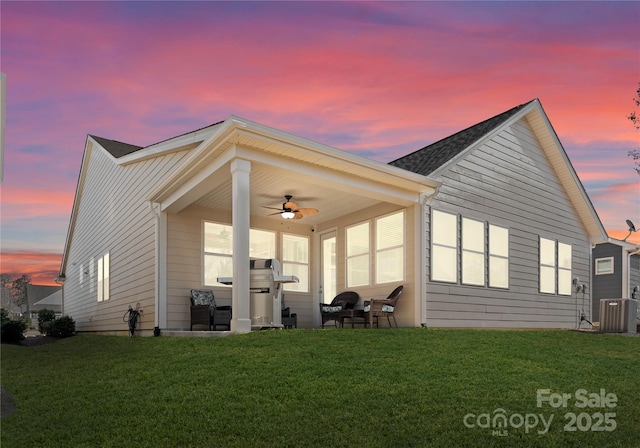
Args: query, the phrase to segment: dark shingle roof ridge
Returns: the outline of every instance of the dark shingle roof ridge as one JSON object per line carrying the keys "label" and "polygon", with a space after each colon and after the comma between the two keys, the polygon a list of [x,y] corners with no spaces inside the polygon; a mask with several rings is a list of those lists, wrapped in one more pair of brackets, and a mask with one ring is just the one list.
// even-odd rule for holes
{"label": "dark shingle roof ridge", "polygon": [[505,122],[523,108],[529,104],[537,100],[531,100],[467,128],[390,162],[389,164],[395,166],[424,175],[430,174],[463,151],[465,149],[496,128]]}
{"label": "dark shingle roof ridge", "polygon": [[89,135],[108,151],[114,158],[119,158],[140,150],[146,148],[166,142],[176,138],[201,131],[210,127],[215,126],[224,122],[224,120],[204,126],[200,128],[177,135],[151,144],[146,146],[140,146],[126,143],[89,134]]}
{"label": "dark shingle roof ridge", "polygon": [[105,138],[90,134],[89,136],[99,143],[102,146],[115,158],[119,158],[131,153],[135,152],[143,148],[143,147],[126,143]]}
{"label": "dark shingle roof ridge", "polygon": [[198,132],[205,129],[224,123],[227,120],[222,120],[199,128],[194,130],[193,130],[174,136],[168,138],[151,144],[146,146],[145,148],[148,147],[160,144],[170,140],[184,136],[189,134]]}

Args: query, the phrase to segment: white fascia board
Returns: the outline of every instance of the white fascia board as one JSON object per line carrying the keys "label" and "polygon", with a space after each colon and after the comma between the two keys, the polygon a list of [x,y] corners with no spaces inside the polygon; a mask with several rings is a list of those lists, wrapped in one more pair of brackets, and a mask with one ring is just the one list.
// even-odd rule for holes
{"label": "white fascia board", "polygon": [[[350,164],[365,168],[372,171],[372,179],[378,179],[382,176],[388,176],[387,183],[401,185],[406,189],[416,191],[420,193],[431,193],[439,187],[440,183],[430,178],[395,167],[374,161],[268,127],[235,116],[231,117],[214,129],[213,133],[189,154],[179,170],[149,197],[150,201],[163,203],[171,197],[171,202],[175,203],[178,197],[183,197],[187,193],[182,186],[204,169],[212,162],[206,160],[205,154],[218,151],[227,144],[235,144],[237,135],[244,134],[259,138],[270,144],[275,143],[288,146],[300,152],[300,157],[296,158],[286,157],[279,158],[280,166],[285,159],[291,161],[298,160],[304,166],[305,152],[309,151],[321,157],[340,161],[343,172],[348,174]],[[322,170],[317,166],[309,171],[309,175],[318,176]],[[375,182],[370,182],[371,189],[376,189]],[[257,153],[253,153],[252,158],[258,157]],[[307,169],[312,165],[306,163]],[[173,195],[179,191],[178,195]]]}
{"label": "white fascia board", "polygon": [[106,153],[109,153],[91,137],[87,136],[83,153],[79,175],[74,197],[74,200],[70,217],[69,225],[64,247],[60,266],[59,277],[66,276],[66,267],[68,260],[70,245],[74,233],[78,209],[86,178],[86,174],[91,154],[91,153],[96,146]]}
{"label": "white fascia board", "polygon": [[547,137],[551,139],[552,144],[547,144],[539,137],[542,146],[560,179],[561,183],[566,190],[570,199],[583,222],[589,234],[591,243],[596,244],[602,242],[607,241],[608,236],[606,231],[570,160],[540,102],[537,100],[531,104],[531,108],[525,108],[527,111],[526,115],[532,114],[534,120],[539,118],[544,123]]}
{"label": "white fascia board", "polygon": [[421,183],[428,187],[426,190],[438,187],[440,183],[432,178],[391,165],[383,163],[348,152],[267,126],[237,117],[233,116],[231,118],[237,120],[245,125],[244,133],[249,133],[280,144],[284,144],[299,150],[304,150],[345,163],[345,167],[349,165],[364,167],[369,170],[375,171],[383,175],[391,175],[399,179],[408,180],[415,183]]}
{"label": "white fascia board", "polygon": [[209,137],[202,142],[181,162],[182,166],[150,195],[149,201],[161,203],[177,190],[192,177],[196,176],[207,165],[206,158],[202,156],[206,152],[215,152],[226,143],[229,137],[232,133],[235,125],[233,121],[227,120],[218,126]]}
{"label": "white fascia board", "polygon": [[609,237],[605,242],[619,246],[625,250],[629,252],[635,252],[639,250],[640,250],[640,245],[613,238]]}
{"label": "white fascia board", "polygon": [[215,128],[220,124],[216,124],[196,131],[154,144],[117,159],[117,163],[121,165],[126,165],[132,163],[138,162],[165,154],[195,147],[200,143],[206,140],[211,134],[215,132]]}

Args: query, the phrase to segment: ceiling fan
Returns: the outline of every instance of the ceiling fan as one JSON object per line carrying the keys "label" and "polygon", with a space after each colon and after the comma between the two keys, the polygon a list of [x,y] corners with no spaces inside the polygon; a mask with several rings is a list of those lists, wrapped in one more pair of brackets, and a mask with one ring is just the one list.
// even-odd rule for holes
{"label": "ceiling fan", "polygon": [[265,208],[279,211],[270,215],[270,216],[280,214],[282,218],[287,219],[301,219],[305,216],[318,214],[318,210],[313,208],[299,208],[295,202],[291,201],[292,197],[291,195],[285,195],[285,201],[282,205],[282,208],[278,208],[262,206]]}

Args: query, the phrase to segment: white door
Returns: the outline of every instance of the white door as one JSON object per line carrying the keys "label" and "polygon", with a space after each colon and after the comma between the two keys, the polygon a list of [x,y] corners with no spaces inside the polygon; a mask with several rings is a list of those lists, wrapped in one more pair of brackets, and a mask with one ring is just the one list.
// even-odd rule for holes
{"label": "white door", "polygon": [[330,303],[337,294],[336,290],[337,286],[336,248],[336,232],[334,231],[320,235],[321,245],[321,268],[320,299],[324,303]]}

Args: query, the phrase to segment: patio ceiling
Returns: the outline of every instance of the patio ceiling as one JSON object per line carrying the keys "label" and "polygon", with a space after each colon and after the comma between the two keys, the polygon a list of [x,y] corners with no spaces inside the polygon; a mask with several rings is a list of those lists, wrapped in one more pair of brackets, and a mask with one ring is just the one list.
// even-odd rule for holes
{"label": "patio ceiling", "polygon": [[[310,182],[298,173],[265,165],[253,164],[250,183],[250,215],[264,217],[276,220],[283,220],[276,210],[271,210],[263,207],[280,208],[285,201],[284,195],[291,195],[298,206],[305,208],[315,208],[319,210],[318,214],[304,217],[293,222],[301,224],[316,225],[376,204],[382,201],[329,187],[318,182]],[[195,205],[223,210],[231,210],[232,201],[231,176],[229,170],[221,170],[229,178],[221,183],[219,187],[207,193],[195,201]]]}
{"label": "patio ceiling", "polygon": [[[433,179],[345,152],[252,122],[232,117],[211,131],[183,162],[183,166],[176,172],[151,196],[150,200],[161,204],[161,209],[174,214],[191,204],[222,210],[232,210],[232,177],[230,168],[234,159],[250,161],[250,189],[249,196],[251,216],[267,217],[273,212],[262,207],[281,207],[285,195],[293,195],[293,201],[303,208],[315,208],[320,211],[317,215],[305,217],[297,222],[313,225],[383,202],[406,206],[419,202],[421,195],[435,193],[438,183]],[[283,219],[278,215],[271,215],[271,219]]]}

